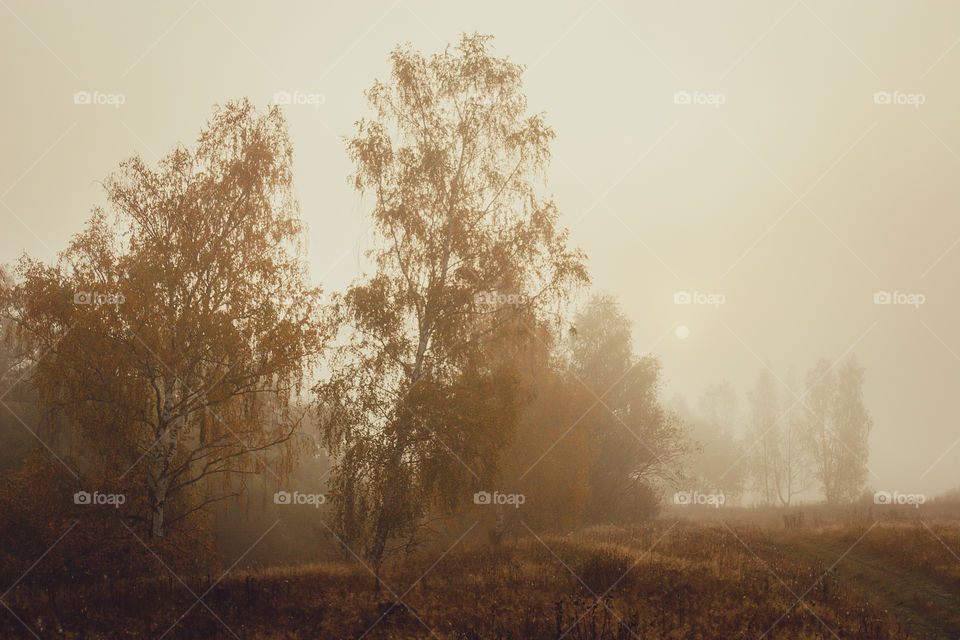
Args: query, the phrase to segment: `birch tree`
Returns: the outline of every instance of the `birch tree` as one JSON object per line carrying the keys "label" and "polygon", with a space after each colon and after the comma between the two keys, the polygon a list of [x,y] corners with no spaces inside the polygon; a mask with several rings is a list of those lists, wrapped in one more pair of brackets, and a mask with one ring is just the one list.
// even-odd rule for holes
{"label": "birch tree", "polygon": [[218,108],[192,149],[179,146],[152,167],[138,156],[127,160],[104,184],[115,219],[98,209],[53,266],[24,258],[18,268],[19,281],[6,296],[7,307],[21,335],[34,342],[39,358],[31,378],[43,401],[72,421],[95,459],[99,475],[133,493],[127,513],[155,540],[208,504],[233,493],[227,480],[239,474],[268,471],[279,476],[290,468],[300,416],[288,409],[323,342],[318,322],[319,290],[307,286],[300,251],[301,222],[292,189],[292,149],[282,115],[276,107],[263,114],[245,100]]}
{"label": "birch tree", "polygon": [[833,504],[854,500],[862,492],[866,480],[869,451],[868,435],[872,427],[872,420],[863,402],[864,370],[853,357],[836,368],[827,360],[820,360],[807,376],[806,428],[804,434],[804,442],[814,462],[814,471],[827,502]]}
{"label": "birch tree", "polygon": [[374,272],[351,286],[337,301],[337,319],[343,323],[342,345],[329,365],[333,374],[316,388],[326,418],[324,441],[336,457],[332,480],[336,530],[347,543],[359,545],[378,571],[384,554],[413,540],[429,512],[449,513],[466,497],[493,478],[498,460],[521,414],[524,393],[510,363],[511,345],[528,337],[539,309],[587,278],[581,253],[567,247],[567,232],[559,226],[557,206],[535,188],[547,165],[553,132],[540,114],[528,114],[521,82],[524,67],[492,54],[490,36],[469,35],[439,54],[426,56],[403,45],[392,51],[390,80],[374,83],[367,96],[374,115],[359,121],[347,147],[356,167],[353,185],[370,199],[376,243],[370,254]]}

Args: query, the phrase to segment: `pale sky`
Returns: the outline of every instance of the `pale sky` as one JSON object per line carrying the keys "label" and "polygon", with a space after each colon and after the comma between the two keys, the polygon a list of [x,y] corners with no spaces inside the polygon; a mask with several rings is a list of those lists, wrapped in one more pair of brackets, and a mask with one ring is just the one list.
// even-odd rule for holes
{"label": "pale sky", "polygon": [[[865,398],[874,419],[869,483],[874,489],[937,492],[960,485],[960,310],[957,284],[960,267],[960,87],[960,5],[950,1],[842,3],[808,0],[740,2],[525,2],[247,3],[207,0],[156,3],[0,0],[0,83],[7,88],[1,103],[0,262],[12,262],[23,252],[49,261],[81,229],[92,205],[104,203],[99,182],[134,152],[152,160],[179,142],[192,143],[215,104],[246,96],[263,108],[279,90],[317,96],[315,103],[285,106],[295,150],[296,187],[307,224],[312,277],[328,290],[338,290],[359,274],[369,237],[366,210],[345,179],[351,169],[341,139],[367,111],[363,91],[388,72],[387,53],[400,41],[432,53],[472,30],[494,34],[497,53],[525,64],[531,110],[544,110],[557,135],[548,188],[556,197],[574,242],[588,252],[595,288],[616,294],[635,323],[636,347],[661,357],[668,383],[665,396],[681,391],[693,402],[707,384],[727,380],[744,394],[766,362],[783,381],[791,365],[800,379],[817,359],[855,353],[867,370]],[[722,306],[674,304],[676,291],[723,295]],[[923,305],[873,304],[876,291],[924,295]],[[77,91],[86,91],[109,104],[74,104]],[[675,326],[688,327],[690,337],[678,339]]]}

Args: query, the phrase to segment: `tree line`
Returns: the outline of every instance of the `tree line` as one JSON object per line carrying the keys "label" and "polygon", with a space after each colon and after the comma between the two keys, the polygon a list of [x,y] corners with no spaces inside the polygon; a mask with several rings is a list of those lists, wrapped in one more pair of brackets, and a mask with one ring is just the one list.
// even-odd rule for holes
{"label": "tree line", "polygon": [[[335,541],[379,570],[386,557],[424,544],[443,522],[464,518],[486,522],[492,539],[528,528],[566,529],[587,522],[632,521],[655,514],[664,487],[680,484],[695,446],[679,414],[661,402],[661,368],[655,357],[634,354],[629,320],[613,297],[595,294],[575,310],[571,304],[590,283],[585,254],[573,246],[543,185],[554,133],[542,114],[528,114],[521,65],[493,54],[490,37],[473,33],[435,56],[401,45],[390,54],[391,75],[367,91],[371,115],[360,119],[345,145],[354,168],[349,182],[371,205],[370,271],[331,296],[309,283],[302,240],[304,229],[294,191],[292,145],[280,107],[259,110],[246,98],[217,107],[193,146],[177,146],[153,166],[134,156],[103,182],[110,212],[97,209],[52,265],[24,256],[2,279],[2,436],[10,445],[0,480],[1,534],[14,543],[1,551],[12,571],[30,562],[74,525],[80,533],[65,536],[56,553],[79,575],[130,568],[130,558],[155,553],[177,567],[201,570],[212,561],[212,506],[245,494],[255,476],[282,490],[304,456],[329,456],[322,524]],[[838,434],[855,451],[866,447],[859,391],[863,371],[853,367],[812,382],[808,403],[821,429],[804,431],[828,500],[848,497],[858,469],[833,443]],[[792,495],[792,441],[781,428],[766,429],[776,412],[758,386],[752,426],[762,434],[759,483],[766,497]],[[77,492],[124,495],[123,508],[69,501]],[[486,491],[525,496],[522,510],[477,501]]]}
{"label": "tree line", "polygon": [[720,490],[734,498],[749,496],[751,502],[767,505],[791,506],[799,495],[807,499],[820,494],[829,505],[856,501],[864,495],[869,477],[869,436],[873,423],[863,399],[864,369],[853,356],[838,362],[821,359],[807,372],[801,387],[791,374],[782,379],[769,366],[763,369],[747,394],[747,408],[741,413],[736,391],[727,383],[714,384],[705,389],[696,408],[690,408],[682,398],[673,399],[673,407],[691,428],[692,437],[704,447],[690,466],[694,484],[703,488]]}

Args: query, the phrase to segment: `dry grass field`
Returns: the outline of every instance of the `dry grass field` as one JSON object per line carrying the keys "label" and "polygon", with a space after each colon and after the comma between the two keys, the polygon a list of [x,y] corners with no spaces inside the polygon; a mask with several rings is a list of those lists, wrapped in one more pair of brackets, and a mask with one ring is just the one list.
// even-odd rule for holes
{"label": "dry grass field", "polygon": [[[314,639],[325,638],[557,639],[823,639],[951,639],[960,637],[960,561],[952,550],[960,549],[960,522],[953,519],[823,519],[810,516],[788,528],[774,518],[750,518],[745,511],[727,518],[669,519],[637,527],[592,527],[561,536],[526,536],[491,547],[475,527],[444,555],[443,548],[389,565],[377,590],[371,573],[359,562],[325,563],[288,568],[230,573],[211,588],[209,578],[190,584],[170,581],[101,584],[77,590],[42,591],[22,584],[4,600],[44,638],[84,639],[161,637],[170,638]],[[30,637],[10,613],[0,616],[0,635],[5,638]]]}

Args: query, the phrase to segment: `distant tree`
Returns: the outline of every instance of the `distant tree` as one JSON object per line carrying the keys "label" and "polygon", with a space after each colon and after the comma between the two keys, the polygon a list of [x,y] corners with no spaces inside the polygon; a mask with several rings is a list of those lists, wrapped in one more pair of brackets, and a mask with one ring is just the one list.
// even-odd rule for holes
{"label": "distant tree", "polygon": [[297,254],[301,229],[292,183],[292,151],[283,117],[277,107],[261,114],[246,99],[218,109],[203,131],[194,150],[178,147],[152,168],[135,156],[105,182],[107,197],[117,216],[115,225],[98,209],[53,267],[24,258],[18,269],[19,282],[8,291],[4,301],[21,339],[29,340],[37,357],[30,379],[44,403],[72,421],[94,459],[97,478],[133,493],[123,514],[142,522],[146,534],[158,539],[208,504],[230,494],[225,480],[237,474],[264,470],[268,457],[276,474],[290,467],[300,417],[288,408],[323,341],[318,323],[319,291],[304,284],[305,265]]}
{"label": "distant tree", "polygon": [[779,474],[783,461],[780,423],[781,413],[780,399],[775,386],[774,377],[767,368],[760,372],[752,390],[747,395],[750,406],[748,436],[751,442],[751,464],[754,486],[760,494],[765,505],[772,505],[777,501],[779,489]]}
{"label": "distant tree", "polygon": [[622,310],[615,297],[609,294],[601,293],[593,295],[574,320],[575,332],[571,337],[570,344],[571,362],[575,373],[599,394],[604,394],[622,380],[626,371],[631,367],[634,361],[631,321]]}
{"label": "distant tree", "polygon": [[873,425],[872,419],[864,404],[863,393],[863,385],[865,378],[865,370],[854,357],[850,357],[839,368],[837,380],[838,389],[835,398],[834,418],[838,437],[845,455],[840,475],[840,500],[852,501],[858,498],[864,490],[868,473],[867,464],[869,456],[869,434]]}
{"label": "distant tree", "polygon": [[755,489],[759,492],[765,505],[789,506],[795,496],[808,489],[809,468],[810,462],[803,440],[803,428],[800,404],[789,389],[778,391],[778,381],[768,368],[761,371],[753,388],[748,394],[750,409],[748,435],[748,449],[751,453],[751,463],[750,467]]}
{"label": "distant tree", "polygon": [[864,370],[852,356],[836,370],[828,360],[820,360],[807,376],[807,395],[804,440],[807,449],[814,460],[815,472],[827,502],[832,504],[855,500],[862,493],[866,479],[869,450],[868,436],[873,422],[863,403]]}
{"label": "distant tree", "polygon": [[699,399],[698,406],[700,413],[707,422],[720,433],[732,435],[735,430],[739,416],[739,402],[736,392],[728,382],[721,382],[707,387]]}
{"label": "distant tree", "polygon": [[794,377],[791,370],[787,383],[788,388],[784,390],[780,406],[783,410],[779,417],[776,428],[778,432],[777,443],[779,447],[779,463],[774,469],[774,481],[779,502],[784,506],[789,506],[794,496],[804,492],[810,487],[810,474],[811,461],[804,442],[803,405],[798,399],[802,397],[800,392],[794,389]]}
{"label": "distant tree", "polygon": [[[516,519],[537,530],[567,530],[582,523],[591,498],[590,473],[595,469],[596,459],[595,440],[596,420],[602,414],[590,410],[594,402],[593,396],[572,376],[544,368],[531,382],[534,399],[525,409],[510,447],[505,452],[498,488],[503,492],[524,494],[525,501],[521,509],[503,509],[499,515],[512,521]],[[513,529],[525,533],[524,528],[513,525]],[[506,528],[502,524],[498,530],[501,535]]]}
{"label": "distant tree", "polygon": [[697,404],[697,411],[692,410],[681,397],[676,397],[671,404],[689,430],[691,438],[698,449],[692,453],[687,471],[690,478],[689,485],[704,491],[722,491],[728,500],[738,497],[744,490],[746,466],[742,461],[743,455],[742,447],[735,433],[739,417],[739,402],[735,391],[729,383],[725,382],[711,385],[704,390]]}
{"label": "distant tree", "polygon": [[[290,493],[297,491],[303,494],[326,494],[326,477],[329,472],[329,458],[315,439],[317,432],[316,416],[308,412],[299,431],[304,443],[303,450],[291,474],[282,478],[282,484],[268,472],[246,478],[241,495],[216,503],[213,509],[213,525],[217,552],[221,557],[232,558],[243,556],[251,563],[262,566],[310,563],[339,557],[336,548],[331,547],[328,530],[317,520],[326,516],[327,506],[323,504],[315,508],[292,508],[275,502],[276,491],[281,488]],[[250,545],[279,520],[279,524],[251,550]]]}
{"label": "distant tree", "polygon": [[[7,314],[1,314],[0,319],[0,476],[17,468],[27,449],[39,445],[34,435],[40,430],[40,413],[36,401],[36,395],[29,385],[30,360],[29,343],[17,336],[15,320]],[[7,267],[0,265],[0,300],[7,299],[14,283],[13,275]],[[49,432],[38,436],[49,440]]]}
{"label": "distant tree", "polygon": [[689,451],[689,445],[679,419],[663,407],[659,397],[661,385],[659,362],[651,356],[635,357],[632,351],[631,323],[612,296],[600,294],[593,297],[575,318],[576,334],[571,337],[571,369],[592,391],[597,400],[592,411],[597,412],[595,434],[598,456],[591,473],[592,494],[588,517],[597,521],[626,520],[640,518],[653,507],[656,484],[665,482],[676,483],[681,469],[680,462]]}
{"label": "distant tree", "polygon": [[526,398],[508,346],[527,341],[539,307],[564,296],[569,287],[588,281],[581,252],[569,249],[554,203],[539,196],[534,184],[546,168],[553,133],[540,115],[527,116],[521,66],[490,54],[490,36],[470,35],[441,54],[426,57],[404,45],[392,51],[391,81],[375,83],[367,95],[375,117],[361,120],[347,146],[356,166],[355,187],[373,198],[372,214],[377,243],[371,254],[375,272],[347,290],[337,301],[337,316],[349,331],[329,366],[333,374],[315,388],[325,419],[324,441],[335,457],[332,478],[336,531],[348,543],[359,543],[378,573],[390,539],[411,540],[430,511],[452,512],[471,493],[495,477],[497,462],[517,424]]}

